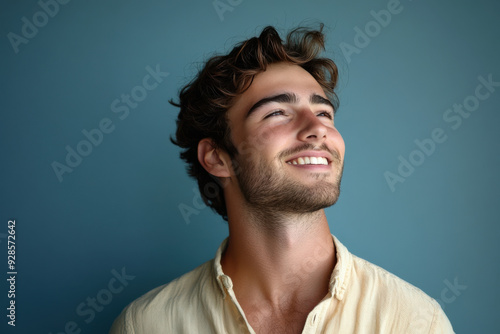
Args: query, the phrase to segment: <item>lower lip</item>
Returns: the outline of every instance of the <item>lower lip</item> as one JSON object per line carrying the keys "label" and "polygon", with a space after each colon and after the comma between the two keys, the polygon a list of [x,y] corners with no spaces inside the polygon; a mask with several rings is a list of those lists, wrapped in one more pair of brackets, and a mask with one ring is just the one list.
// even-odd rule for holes
{"label": "lower lip", "polygon": [[292,167],[296,167],[305,169],[322,170],[329,170],[330,168],[330,164],[326,165],[318,165],[306,164],[302,165],[296,164],[288,164],[288,163],[286,164]]}

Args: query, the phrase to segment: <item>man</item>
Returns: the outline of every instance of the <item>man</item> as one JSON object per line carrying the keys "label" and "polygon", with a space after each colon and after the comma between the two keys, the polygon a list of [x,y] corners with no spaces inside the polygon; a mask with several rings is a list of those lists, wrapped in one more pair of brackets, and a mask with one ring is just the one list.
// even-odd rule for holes
{"label": "man", "polygon": [[424,333],[453,333],[452,327],[438,303],[416,288],[378,267],[354,256],[332,235],[323,209],[334,204],[339,195],[345,148],[343,140],[333,124],[337,101],[334,89],[337,82],[337,68],[332,60],[318,57],[324,42],[321,30],[296,29],[289,34],[284,44],[274,28],[266,27],[258,38],[252,38],[238,45],[228,55],[211,58],[194,80],[181,90],[175,143],[184,149],[181,157],[187,162],[190,175],[197,179],[202,196],[207,204],[229,222],[229,238],[223,242],[214,259],[166,285],[154,289],[128,306],[114,323],[111,333]]}

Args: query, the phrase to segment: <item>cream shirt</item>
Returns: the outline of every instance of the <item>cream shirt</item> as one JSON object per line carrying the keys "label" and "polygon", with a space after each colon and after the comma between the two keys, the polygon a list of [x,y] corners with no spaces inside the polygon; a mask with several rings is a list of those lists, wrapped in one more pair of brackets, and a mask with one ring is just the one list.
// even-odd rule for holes
{"label": "cream shirt", "polygon": [[[331,276],[328,295],[309,313],[302,333],[395,333],[399,334],[428,333],[454,333],[451,324],[437,302],[415,287],[381,268],[353,255],[333,236],[336,249],[337,262]],[[150,291],[127,306],[113,324],[110,334],[171,334],[190,333],[194,334],[225,333],[255,333],[249,324],[235,296],[230,277],[224,274],[220,262],[222,253],[226,246],[227,240],[221,244],[214,259],[209,261],[190,272],[167,284]]]}

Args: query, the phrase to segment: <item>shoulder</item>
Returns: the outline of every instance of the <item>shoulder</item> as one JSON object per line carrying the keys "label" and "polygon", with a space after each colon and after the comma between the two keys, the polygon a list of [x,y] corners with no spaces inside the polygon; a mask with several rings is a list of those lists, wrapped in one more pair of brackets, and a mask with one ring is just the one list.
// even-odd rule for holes
{"label": "shoulder", "polygon": [[216,298],[217,289],[212,259],[191,271],[174,280],[167,284],[158,287],[148,292],[131,303],[126,307],[115,321],[110,334],[153,332],[153,328],[168,328],[175,330],[184,323],[184,319],[194,316],[199,316],[199,311],[194,309],[213,302]]}
{"label": "shoulder", "polygon": [[426,303],[431,302],[434,300],[423,292],[423,291],[386,270],[368,261],[353,255],[352,256],[353,263],[351,275],[356,279],[357,283],[362,285],[366,288],[373,288],[380,289],[383,291],[392,291],[391,295],[401,298],[410,297]]}
{"label": "shoulder", "polygon": [[350,283],[352,291],[357,291],[360,293],[358,302],[361,304],[366,303],[379,311],[382,319],[386,316],[388,321],[397,322],[407,328],[407,333],[453,333],[450,323],[437,301],[432,298],[420,289],[382,268],[356,256],[352,255],[352,266]]}
{"label": "shoulder", "polygon": [[172,307],[182,303],[191,302],[193,298],[199,297],[199,291],[205,291],[204,287],[209,284],[214,280],[213,267],[213,259],[201,265],[193,270],[166,284],[156,288],[150,291],[133,302],[130,306],[144,313],[153,312],[156,310],[167,307]]}

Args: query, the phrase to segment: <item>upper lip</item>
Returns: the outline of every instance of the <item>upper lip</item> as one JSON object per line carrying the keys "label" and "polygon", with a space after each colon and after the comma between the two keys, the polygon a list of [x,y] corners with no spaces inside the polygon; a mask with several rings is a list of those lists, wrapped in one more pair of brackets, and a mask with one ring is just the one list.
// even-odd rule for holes
{"label": "upper lip", "polygon": [[294,160],[303,157],[301,158],[308,157],[321,157],[326,158],[329,164],[333,160],[332,156],[329,152],[325,151],[303,151],[287,159],[286,162],[290,162]]}

